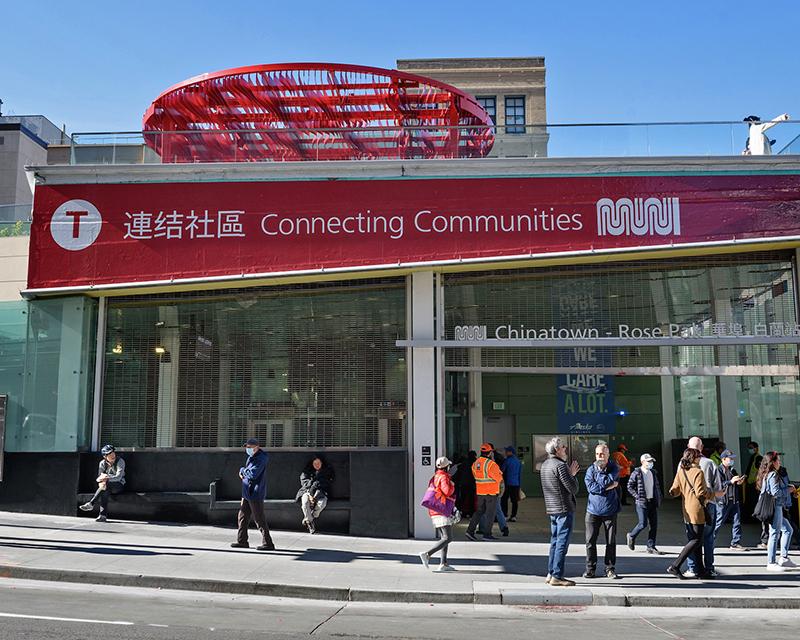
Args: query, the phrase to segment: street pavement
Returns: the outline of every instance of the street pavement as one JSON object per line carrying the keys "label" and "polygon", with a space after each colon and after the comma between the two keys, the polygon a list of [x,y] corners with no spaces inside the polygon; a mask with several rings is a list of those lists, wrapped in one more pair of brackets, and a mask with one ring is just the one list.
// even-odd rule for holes
{"label": "street pavement", "polygon": [[[765,551],[735,551],[719,547],[716,565],[722,576],[714,582],[679,581],[664,572],[682,544],[679,525],[665,525],[660,547],[666,556],[647,555],[641,546],[634,551],[619,543],[617,567],[621,580],[579,578],[584,568],[583,530],[578,517],[567,564],[567,575],[577,580],[577,587],[560,588],[545,586],[548,545],[540,540],[542,526],[537,516],[528,525],[512,523],[512,536],[492,542],[466,542],[461,526],[450,548],[449,561],[458,571],[442,575],[423,568],[417,554],[431,546],[430,540],[393,540],[282,531],[272,532],[277,548],[275,552],[230,549],[236,533],[232,527],[115,521],[100,524],[86,518],[0,512],[0,578],[56,581],[338,601],[586,606],[591,605],[677,607],[800,608],[800,571],[767,573]],[[629,506],[621,520],[619,540],[633,517]],[[680,519],[671,503],[661,515]],[[749,528],[746,533],[754,542],[757,532]],[[729,533],[720,536],[720,545],[728,543]],[[255,544],[259,536],[253,529],[250,542]],[[794,561],[800,564],[797,552],[793,552]]]}
{"label": "street pavement", "polygon": [[728,640],[732,637],[796,640],[797,634],[796,610],[734,609],[723,612],[712,608],[572,607],[341,602],[106,586],[7,579],[0,581],[0,639],[71,640],[133,640],[148,639],[181,640],[303,638],[347,638],[459,640],[466,638],[486,638],[510,640],[537,638],[644,638]]}

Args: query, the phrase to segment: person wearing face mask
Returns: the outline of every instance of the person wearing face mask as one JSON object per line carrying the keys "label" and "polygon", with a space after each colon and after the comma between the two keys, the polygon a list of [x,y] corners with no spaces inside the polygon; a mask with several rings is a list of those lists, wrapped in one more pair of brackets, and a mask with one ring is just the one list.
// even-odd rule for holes
{"label": "person wearing face mask", "polygon": [[649,525],[647,544],[647,552],[656,555],[664,555],[656,548],[656,542],[658,522],[658,512],[662,499],[662,494],[658,477],[654,467],[655,458],[648,453],[640,455],[641,466],[634,469],[630,477],[628,485],[628,491],[635,500],[635,506],[638,518],[638,523],[626,536],[629,549],[634,550],[637,536]]}
{"label": "person wearing face mask", "polygon": [[726,449],[720,453],[721,463],[718,467],[719,475],[725,492],[718,504],[714,535],[715,539],[723,523],[732,518],[732,536],[730,546],[731,550],[745,550],[741,543],[741,508],[739,494],[739,486],[744,483],[746,476],[738,475],[733,465],[736,457],[732,450]]}
{"label": "person wearing face mask", "polygon": [[589,494],[585,519],[586,559],[586,570],[583,575],[584,578],[595,578],[597,561],[597,539],[602,528],[605,533],[605,549],[604,564],[606,576],[611,579],[619,578],[615,570],[616,558],[616,539],[617,517],[620,507],[618,487],[620,470],[615,461],[609,459],[609,450],[607,444],[601,443],[596,446],[595,453],[596,460],[586,471],[585,484]]}
{"label": "person wearing face mask", "polygon": [[258,438],[248,438],[244,444],[247,457],[245,466],[239,469],[239,477],[242,483],[242,497],[237,518],[238,524],[237,541],[230,545],[234,548],[249,548],[248,537],[248,528],[252,517],[262,535],[262,544],[256,548],[262,551],[276,550],[265,518],[264,509],[264,501],[266,493],[266,467],[268,458],[267,453],[260,448]]}

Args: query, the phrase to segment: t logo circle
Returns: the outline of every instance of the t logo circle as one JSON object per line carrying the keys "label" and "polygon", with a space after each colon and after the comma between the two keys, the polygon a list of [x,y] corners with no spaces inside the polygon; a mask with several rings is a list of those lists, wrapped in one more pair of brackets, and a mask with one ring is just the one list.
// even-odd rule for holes
{"label": "t logo circle", "polygon": [[99,236],[102,226],[102,218],[97,208],[86,200],[75,199],[65,202],[56,209],[51,219],[50,228],[51,235],[56,243],[63,248],[70,251],[80,251],[90,246]]}

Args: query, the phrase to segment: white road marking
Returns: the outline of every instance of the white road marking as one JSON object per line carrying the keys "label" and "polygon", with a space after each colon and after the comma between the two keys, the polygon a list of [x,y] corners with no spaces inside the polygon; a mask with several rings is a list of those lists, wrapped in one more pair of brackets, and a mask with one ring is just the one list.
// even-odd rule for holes
{"label": "white road marking", "polygon": [[60,617],[7,613],[0,612],[0,617],[46,620],[55,621],[76,622],[97,624],[120,625],[133,626],[134,622],[85,619]]}

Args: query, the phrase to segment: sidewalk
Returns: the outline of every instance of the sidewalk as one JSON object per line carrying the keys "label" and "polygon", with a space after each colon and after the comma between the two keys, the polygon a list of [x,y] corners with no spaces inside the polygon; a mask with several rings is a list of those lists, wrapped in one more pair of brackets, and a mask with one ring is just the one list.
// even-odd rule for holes
{"label": "sidewalk", "polygon": [[[577,587],[561,588],[545,586],[548,545],[541,542],[518,542],[511,538],[490,542],[466,542],[460,526],[448,557],[457,572],[442,575],[424,570],[417,554],[431,546],[430,541],[378,539],[278,531],[272,533],[278,550],[270,553],[229,548],[235,537],[235,529],[209,526],[115,521],[101,524],[88,519],[0,512],[0,578],[18,578],[347,601],[468,603],[487,604],[650,606],[694,606],[744,608],[800,608],[800,570],[772,574],[765,571],[766,552],[717,549],[717,570],[723,575],[714,582],[680,581],[665,574],[666,567],[679,550],[678,541],[660,547],[668,555],[657,557],[619,545],[617,568],[623,580],[576,578]],[[582,533],[574,533],[567,564],[567,577],[581,576],[584,566]],[[252,530],[251,545],[257,541],[257,531]],[[797,551],[792,558],[800,565]]]}

